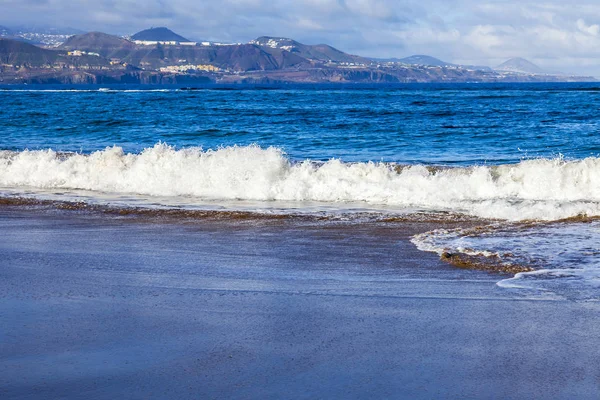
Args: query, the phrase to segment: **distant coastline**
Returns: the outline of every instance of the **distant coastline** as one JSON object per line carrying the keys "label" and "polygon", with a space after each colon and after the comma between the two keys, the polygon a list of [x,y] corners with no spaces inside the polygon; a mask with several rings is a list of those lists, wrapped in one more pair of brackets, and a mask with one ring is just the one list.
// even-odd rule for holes
{"label": "distant coastline", "polygon": [[498,83],[521,82],[595,82],[595,77],[571,75],[547,72],[527,60],[517,58],[509,60],[496,68],[453,64],[426,55],[416,55],[402,59],[375,59],[349,54],[324,44],[308,45],[286,38],[264,36],[246,43],[231,44],[189,40],[165,28],[151,28],[127,38],[96,32],[58,37],[65,42],[56,41],[51,44],[29,42],[22,37],[6,34],[0,38],[0,84],[216,84],[325,83]]}

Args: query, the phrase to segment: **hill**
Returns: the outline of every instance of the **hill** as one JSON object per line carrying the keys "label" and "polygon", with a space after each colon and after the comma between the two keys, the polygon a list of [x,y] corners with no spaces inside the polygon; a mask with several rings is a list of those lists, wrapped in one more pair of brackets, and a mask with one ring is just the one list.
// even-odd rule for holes
{"label": "hill", "polygon": [[175,33],[169,29],[165,27],[158,27],[156,28],[152,28],[141,31],[135,34],[131,38],[132,40],[149,41],[164,41],[187,42],[191,41]]}
{"label": "hill", "polygon": [[279,51],[269,52],[259,46],[247,44],[242,45],[224,46],[216,46],[215,51],[215,57],[212,61],[223,68],[229,68],[238,71],[265,70],[273,70],[297,67],[304,64],[310,64],[307,60],[295,54],[285,51]]}
{"label": "hill", "polygon": [[461,68],[470,70],[485,71],[492,71],[491,67],[476,65],[466,65],[450,63],[431,56],[423,55],[415,55],[400,59],[394,59],[382,60],[385,61],[398,62],[411,65],[416,65],[438,67],[448,67]]}
{"label": "hill", "polygon": [[22,41],[6,39],[0,38],[0,64],[13,65],[20,65],[32,67],[40,67],[54,64],[59,57],[58,52],[40,48]]}
{"label": "hill", "polygon": [[297,67],[303,65],[310,65],[309,61],[299,55],[282,49],[262,47],[258,45],[246,44],[239,45],[187,46],[172,45],[140,46],[128,40],[115,36],[97,32],[87,33],[88,34],[74,36],[68,39],[60,48],[66,50],[80,50],[99,53],[102,57],[118,59],[131,65],[149,69],[157,69],[165,66],[183,64],[210,64],[223,69],[228,69],[236,71],[258,71]]}
{"label": "hill", "polygon": [[129,48],[134,48],[135,46],[132,42],[117,36],[107,34],[100,32],[92,32],[84,34],[72,36],[60,47],[67,49],[79,49],[84,50],[87,48],[91,49],[114,48],[120,48],[124,47]]}
{"label": "hill", "polygon": [[351,63],[370,64],[371,60],[358,56],[347,54],[331,46],[323,44],[315,45],[306,45],[291,39],[279,37],[262,36],[249,43],[260,46],[268,51],[272,49],[287,51],[309,60],[324,62]]}
{"label": "hill", "polygon": [[[498,72],[485,67],[473,67],[451,64],[430,56],[418,55],[387,62],[375,62],[369,59],[345,53],[327,45],[306,45],[292,39],[264,36],[245,44],[210,44],[194,45],[190,43],[140,44],[120,37],[99,32],[93,32],[70,37],[55,51],[12,40],[6,39],[0,40],[0,81],[6,82],[71,83],[141,83],[153,83],[214,81],[224,83],[317,82],[395,82],[399,83],[420,82],[539,82],[594,81],[593,78],[542,73],[540,68],[522,59],[514,59],[500,66]],[[75,50],[81,51],[68,54]]]}
{"label": "hill", "polygon": [[108,58],[114,57],[117,58],[121,58],[126,56],[137,47],[134,43],[120,37],[99,32],[91,32],[85,34],[72,36],[64,43],[60,47],[60,49],[69,50],[81,50],[91,52],[97,52],[102,56]]}
{"label": "hill", "polygon": [[240,45],[208,46],[159,46],[153,47],[141,46],[121,59],[129,64],[156,69],[164,66],[181,64],[181,59],[186,64],[196,65],[201,64],[209,64],[225,70],[229,70],[241,72],[246,71],[264,71],[298,67],[311,64],[306,59],[285,51],[274,50],[269,52],[259,46],[247,44]]}
{"label": "hill", "polygon": [[544,74],[548,73],[538,66],[527,60],[522,58],[513,58],[505,62],[494,68],[497,71],[517,73],[528,74]]}
{"label": "hill", "polygon": [[400,59],[398,61],[406,64],[415,65],[438,66],[453,66],[454,64],[449,63],[436,58],[431,56],[423,55],[412,55],[412,56]]}

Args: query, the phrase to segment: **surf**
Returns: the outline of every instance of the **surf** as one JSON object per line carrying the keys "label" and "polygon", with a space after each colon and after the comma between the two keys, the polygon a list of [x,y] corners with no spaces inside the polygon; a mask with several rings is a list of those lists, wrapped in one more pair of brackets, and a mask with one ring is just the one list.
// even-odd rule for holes
{"label": "surf", "polygon": [[309,160],[294,162],[281,149],[274,147],[262,148],[256,145],[223,147],[205,150],[199,147],[177,148],[161,142],[138,153],[127,153],[117,146],[90,153],[61,153],[50,150],[0,151],[0,187],[11,189],[25,188],[86,190],[92,192],[171,197],[186,197],[211,200],[246,200],[266,202],[319,202],[332,204],[361,203],[372,206],[384,206],[461,213],[477,217],[510,221],[537,220],[551,221],[579,216],[600,216],[600,159],[592,157],[581,160],[566,160],[562,158],[525,160],[518,163],[494,166],[438,167],[377,162],[346,163],[336,158],[322,163]]}

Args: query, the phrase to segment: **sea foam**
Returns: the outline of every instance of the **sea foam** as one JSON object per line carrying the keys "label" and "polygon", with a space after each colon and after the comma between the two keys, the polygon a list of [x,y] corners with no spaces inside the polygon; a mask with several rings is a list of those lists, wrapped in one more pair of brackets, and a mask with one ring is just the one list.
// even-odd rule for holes
{"label": "sea foam", "polygon": [[422,251],[434,252],[440,255],[446,253],[488,258],[499,267],[509,265],[532,267],[533,271],[517,273],[514,277],[501,280],[498,285],[505,288],[524,289],[531,289],[542,292],[558,294],[564,298],[581,300],[598,299],[600,284],[600,220],[583,222],[517,223],[502,223],[476,228],[440,229],[416,235],[412,238],[412,242]]}
{"label": "sea foam", "polygon": [[0,186],[7,188],[74,189],[110,193],[136,194],[155,196],[182,196],[214,200],[296,201],[303,202],[362,202],[369,205],[458,212],[480,217],[515,221],[528,219],[553,220],[581,215],[600,216],[600,158],[591,158],[575,161],[567,161],[560,158],[527,160],[515,164],[448,168],[433,168],[422,165],[402,166],[385,163],[345,163],[336,159],[321,163],[307,161],[296,163],[290,161],[281,149],[254,146],[228,147],[206,151],[199,148],[178,149],[164,144],[158,144],[137,154],[124,152],[119,146],[88,154],[66,154],[48,150],[12,152],[0,150]]}

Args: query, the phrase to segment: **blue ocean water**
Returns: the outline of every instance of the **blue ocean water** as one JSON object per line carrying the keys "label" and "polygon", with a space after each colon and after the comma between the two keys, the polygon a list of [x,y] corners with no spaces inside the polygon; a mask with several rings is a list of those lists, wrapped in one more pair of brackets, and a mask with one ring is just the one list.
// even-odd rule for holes
{"label": "blue ocean water", "polygon": [[526,158],[563,156],[577,160],[600,153],[600,85],[579,84],[473,84],[366,86],[318,86],[202,87],[192,90],[170,87],[117,86],[104,89],[98,87],[32,86],[3,87],[0,91],[0,149],[14,150],[51,148],[60,151],[89,152],[118,144],[127,152],[138,152],[159,142],[179,147],[200,146],[206,149],[222,146],[254,144],[279,147],[292,159],[328,160],[336,157],[348,162],[375,161],[452,165],[497,164],[516,162]]}
{"label": "blue ocean water", "polygon": [[415,245],[424,251],[461,253],[501,260],[497,262],[535,265],[537,272],[518,275],[503,286],[547,291],[578,299],[596,298],[600,280],[600,226],[600,84],[437,84],[376,86],[326,85],[163,87],[124,86],[108,87],[24,86],[0,87],[0,196],[36,197],[107,203],[118,206],[237,209],[290,213],[304,212],[365,214],[428,213],[450,218],[463,214],[493,226],[479,232],[436,230],[414,238]]}

